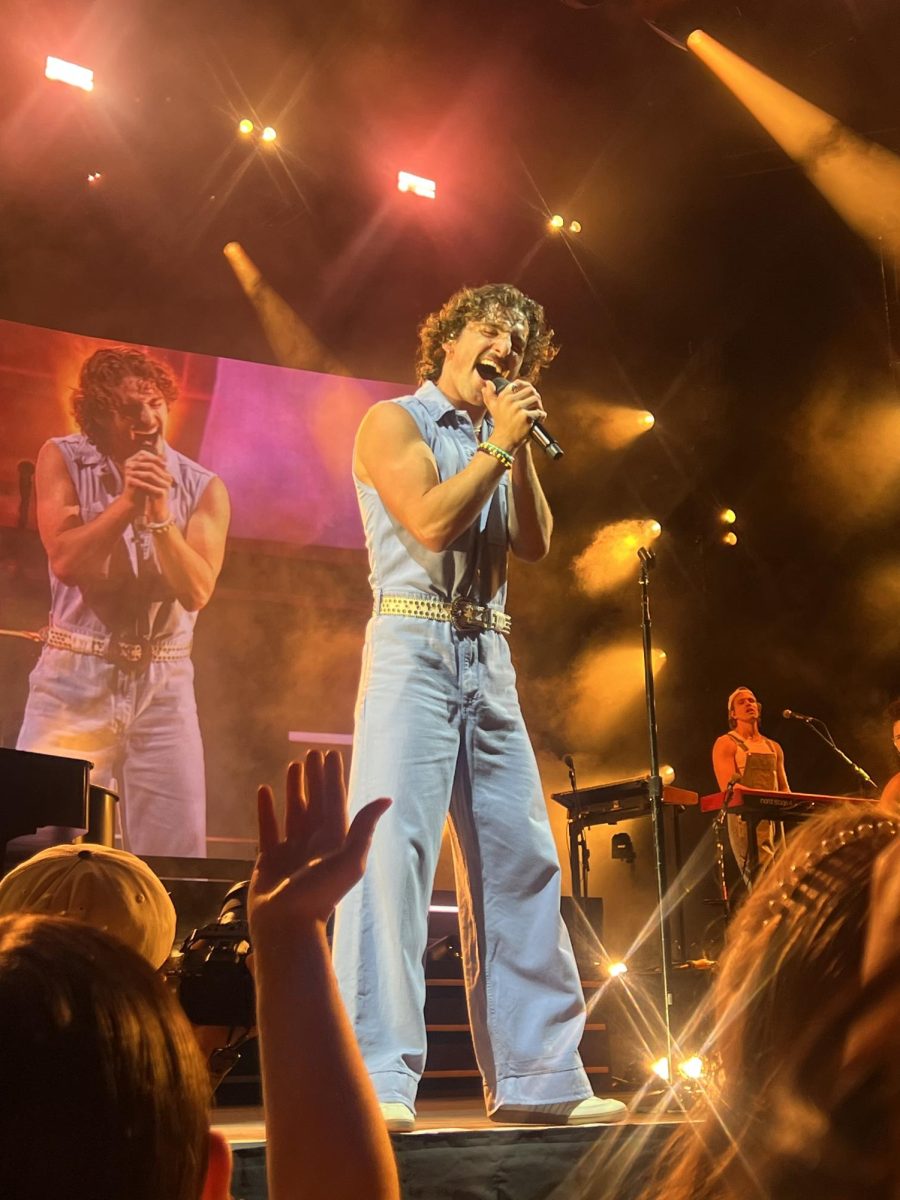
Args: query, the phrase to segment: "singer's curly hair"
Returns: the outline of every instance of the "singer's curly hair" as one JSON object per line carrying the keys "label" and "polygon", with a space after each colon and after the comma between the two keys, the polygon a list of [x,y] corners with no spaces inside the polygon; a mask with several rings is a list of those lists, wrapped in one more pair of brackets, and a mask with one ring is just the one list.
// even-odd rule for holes
{"label": "singer's curly hair", "polygon": [[73,413],[81,430],[93,444],[102,450],[106,449],[106,436],[109,416],[116,411],[118,401],[117,388],[129,376],[149,381],[157,386],[169,407],[176,400],[178,392],[176,381],[169,368],[140,350],[128,346],[98,350],[85,361],[81,368],[78,387],[74,392],[72,404]]}
{"label": "singer's curly hair", "polygon": [[559,348],[553,344],[554,331],[547,326],[543,307],[511,284],[493,284],[475,288],[464,288],[455,293],[440,310],[425,318],[418,330],[419,343],[416,361],[417,380],[420,384],[426,380],[435,381],[441,373],[445,356],[444,344],[455,339],[469,322],[481,320],[498,313],[505,318],[523,318],[527,323],[529,333],[519,377],[535,383],[541,370],[555,358]]}

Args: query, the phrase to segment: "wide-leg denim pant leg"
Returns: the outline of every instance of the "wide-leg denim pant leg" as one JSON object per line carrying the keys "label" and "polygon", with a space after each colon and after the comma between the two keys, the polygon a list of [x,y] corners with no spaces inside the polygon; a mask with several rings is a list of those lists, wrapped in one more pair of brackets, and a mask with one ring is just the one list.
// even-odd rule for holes
{"label": "wide-leg denim pant leg", "polygon": [[460,643],[464,707],[463,739],[450,808],[464,966],[472,1031],[489,1113],[502,1106],[550,1104],[586,1098],[593,1092],[577,1051],[586,1021],[583,995],[571,944],[560,914],[560,869],[535,758],[520,710],[508,645],[502,634],[486,633]]}
{"label": "wide-leg denim pant leg", "polygon": [[515,693],[515,679],[505,639],[497,633],[460,634],[445,624],[384,616],[371,622],[365,651],[351,780],[351,811],[382,794],[395,801],[377,829],[364,877],[339,906],[335,935],[335,964],[341,989],[379,1099],[413,1105],[426,1054],[423,957],[427,935],[427,912],[443,827],[451,798],[464,962],[474,1039],[490,1112],[502,1105],[538,1104],[585,1098],[592,1092],[576,1051],[584,1025],[584,1008],[575,963],[559,912],[559,867],[533,755]]}
{"label": "wide-leg denim pant leg", "polygon": [[125,847],[140,855],[173,855],[206,857],[206,815],[204,758],[194,693],[194,671],[190,659],[150,663],[144,672],[123,671],[99,657],[46,647],[31,674],[29,696],[17,744],[20,749],[90,759],[94,764],[91,781],[118,790],[122,801],[119,813]]}

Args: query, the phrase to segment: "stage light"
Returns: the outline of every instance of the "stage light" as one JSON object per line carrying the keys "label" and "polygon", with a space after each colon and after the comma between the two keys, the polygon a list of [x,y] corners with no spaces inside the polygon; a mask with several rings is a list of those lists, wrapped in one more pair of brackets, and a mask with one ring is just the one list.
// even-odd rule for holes
{"label": "stage light", "polygon": [[276,130],[270,126],[265,126],[262,131],[260,137],[263,142],[272,143],[276,140],[277,136]]}
{"label": "stage light", "polygon": [[733,547],[738,544],[738,537],[732,530],[723,535],[722,541],[725,545]]}
{"label": "stage light", "polygon": [[676,777],[675,769],[671,765],[665,764],[660,767],[660,777],[664,786],[669,786],[673,785]]}
{"label": "stage light", "polygon": [[94,87],[93,74],[92,70],[49,55],[46,60],[45,75],[50,80],[59,81],[86,91],[92,91]]}
{"label": "stage light", "polygon": [[571,564],[580,585],[587,594],[596,595],[613,590],[637,574],[640,564],[637,554],[639,547],[657,539],[662,531],[658,521],[645,519],[621,521],[601,528],[595,534],[591,543]]}
{"label": "stage light", "polygon": [[576,220],[573,220],[568,227],[570,233],[575,234],[579,234],[582,230],[582,226],[580,222]]}
{"label": "stage light", "polygon": [[610,963],[607,969],[607,973],[610,978],[617,978],[626,974],[628,970],[627,964],[623,961],[619,961]]}
{"label": "stage light", "polygon": [[669,1062],[667,1057],[661,1057],[650,1065],[651,1072],[664,1080],[668,1081],[670,1076]]}
{"label": "stage light", "polygon": [[254,131],[254,125],[253,121],[247,118],[243,118],[238,125],[238,129],[241,135],[248,136]]}
{"label": "stage light", "polygon": [[436,199],[436,181],[404,171],[398,171],[398,178],[397,187],[400,192],[410,192],[422,198]]}
{"label": "stage light", "polygon": [[645,411],[639,415],[639,422],[643,428],[648,429],[652,428],[655,424],[655,417],[651,412]]}
{"label": "stage light", "polygon": [[663,650],[659,649],[653,652],[654,656],[656,657],[657,661],[660,665],[667,661],[667,652]]}
{"label": "stage light", "polygon": [[723,524],[731,525],[735,523],[736,519],[736,514],[733,509],[727,508],[720,513],[720,519]]}
{"label": "stage light", "polygon": [[87,179],[88,185],[93,185],[97,183],[101,180],[102,176],[100,172],[94,172],[88,174]]}
{"label": "stage light", "polygon": [[700,1056],[695,1055],[679,1063],[678,1069],[679,1073],[686,1078],[694,1080],[698,1080],[703,1077],[705,1070],[705,1064]]}
{"label": "stage light", "polygon": [[549,220],[548,225],[553,230],[558,230],[564,228],[565,220],[561,215],[555,213]]}

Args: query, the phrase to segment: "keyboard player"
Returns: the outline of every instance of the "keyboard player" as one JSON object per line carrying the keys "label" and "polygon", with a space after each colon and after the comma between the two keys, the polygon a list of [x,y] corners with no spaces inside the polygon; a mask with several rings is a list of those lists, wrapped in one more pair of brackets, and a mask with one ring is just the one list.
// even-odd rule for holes
{"label": "keyboard player", "polygon": [[[742,686],[735,689],[728,698],[727,711],[729,731],[717,738],[712,751],[713,766],[718,786],[723,791],[736,782],[748,787],[789,792],[781,745],[761,733],[760,722],[762,707],[751,689]],[[727,818],[729,840],[744,880],[748,878],[749,824],[739,816],[730,814]],[[774,856],[783,838],[780,825],[768,820],[760,820],[756,826],[756,832],[760,866],[764,867]]]}

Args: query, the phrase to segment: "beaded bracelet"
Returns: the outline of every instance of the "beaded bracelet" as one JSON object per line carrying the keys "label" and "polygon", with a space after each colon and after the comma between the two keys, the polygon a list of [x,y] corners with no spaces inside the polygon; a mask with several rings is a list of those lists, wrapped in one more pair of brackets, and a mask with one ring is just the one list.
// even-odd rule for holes
{"label": "beaded bracelet", "polygon": [[489,441],[484,441],[477,446],[477,450],[489,455],[498,461],[507,470],[512,470],[514,459],[513,455]]}
{"label": "beaded bracelet", "polygon": [[175,518],[171,516],[164,521],[160,522],[145,522],[143,528],[147,531],[154,535],[166,533],[175,525]]}

